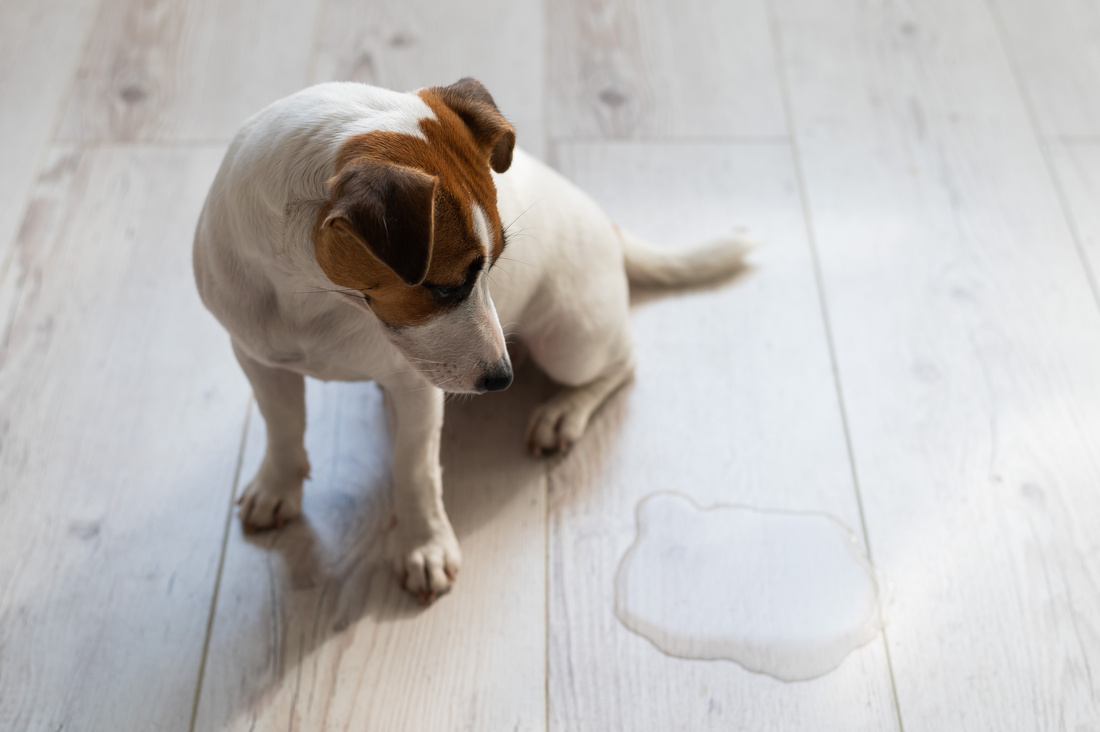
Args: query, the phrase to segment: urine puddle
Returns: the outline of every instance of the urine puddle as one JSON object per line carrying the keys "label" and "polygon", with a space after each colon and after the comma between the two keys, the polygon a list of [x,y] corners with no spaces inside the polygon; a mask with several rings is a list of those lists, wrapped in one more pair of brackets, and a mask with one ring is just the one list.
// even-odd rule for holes
{"label": "urine puddle", "polygon": [[616,612],[622,623],[668,655],[693,659],[729,659],[750,670],[788,681],[808,680],[834,670],[851,651],[875,638],[883,627],[880,599],[884,581],[862,553],[856,536],[835,518],[822,514],[762,510],[743,506],[721,505],[704,509],[679,493],[656,493],[642,500],[637,509],[638,535],[620,564],[616,580]]}

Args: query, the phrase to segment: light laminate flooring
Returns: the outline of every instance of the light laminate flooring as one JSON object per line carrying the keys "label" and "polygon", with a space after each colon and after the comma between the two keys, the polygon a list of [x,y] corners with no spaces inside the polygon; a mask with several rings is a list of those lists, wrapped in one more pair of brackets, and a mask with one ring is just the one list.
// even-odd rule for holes
{"label": "light laminate flooring", "polygon": [[[0,729],[15,732],[290,730],[451,731],[1100,732],[1100,3],[1096,0],[706,0],[472,0],[462,3],[390,0],[0,0]],[[243,535],[232,502],[260,461],[264,427],[223,332],[197,299],[190,268],[190,237],[207,188],[236,126],[262,105],[313,82],[343,78],[408,90],[471,75],[484,80],[518,131],[519,142],[590,192],[624,228],[676,248],[743,226],[763,241],[748,271],[727,286],[639,299],[631,315],[639,359],[636,382],[614,396],[570,456],[539,461],[521,452],[526,414],[555,387],[528,364],[508,392],[448,404],[442,451],[448,507],[465,554],[457,589],[426,610],[398,589],[381,554],[392,489],[382,398],[374,384],[308,384],[308,442],[314,469],[301,520],[274,534]],[[697,501],[833,514],[891,582],[887,628],[824,677],[789,684],[727,662],[671,658],[625,628],[614,615],[614,571],[636,534],[634,508],[647,494],[674,489]]]}

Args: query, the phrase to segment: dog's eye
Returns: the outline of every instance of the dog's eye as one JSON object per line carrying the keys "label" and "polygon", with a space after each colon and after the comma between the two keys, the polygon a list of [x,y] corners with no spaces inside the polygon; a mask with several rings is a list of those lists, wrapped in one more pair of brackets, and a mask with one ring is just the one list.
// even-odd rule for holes
{"label": "dog's eye", "polygon": [[457,286],[434,286],[430,288],[431,293],[436,300],[446,300],[451,298],[457,294],[461,287]]}

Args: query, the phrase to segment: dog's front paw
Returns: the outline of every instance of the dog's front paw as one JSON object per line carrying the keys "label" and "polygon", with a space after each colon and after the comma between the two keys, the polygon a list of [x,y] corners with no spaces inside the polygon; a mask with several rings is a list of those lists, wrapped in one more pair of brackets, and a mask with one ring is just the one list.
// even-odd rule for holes
{"label": "dog's front paw", "polygon": [[429,604],[453,585],[461,564],[461,551],[451,528],[437,529],[428,534],[405,532],[399,522],[392,532],[390,542],[390,551],[395,573],[404,588],[416,596],[419,602],[424,605]]}
{"label": "dog's front paw", "polygon": [[250,533],[275,528],[279,528],[301,514],[302,492],[302,484],[309,472],[308,461],[302,466],[277,468],[265,461],[259,471],[244,491],[238,501],[240,519],[245,532]]}

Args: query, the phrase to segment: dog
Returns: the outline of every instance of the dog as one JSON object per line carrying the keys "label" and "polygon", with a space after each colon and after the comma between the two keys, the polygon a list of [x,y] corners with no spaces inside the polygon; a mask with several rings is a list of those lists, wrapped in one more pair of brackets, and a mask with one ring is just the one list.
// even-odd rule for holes
{"label": "dog", "polygon": [[[239,499],[239,515],[246,531],[276,528],[300,514],[303,482],[311,470],[305,447],[304,376],[341,381],[376,380],[385,394],[394,432],[395,523],[388,547],[404,587],[426,604],[453,586],[462,554],[443,506],[439,453],[445,393],[474,394],[507,389],[514,376],[500,321],[510,323],[538,366],[563,389],[533,412],[526,435],[527,448],[537,455],[565,451],[582,436],[595,410],[632,376],[634,364],[628,318],[629,286],[686,286],[727,277],[741,269],[750,242],[733,235],[683,253],[666,252],[616,227],[593,200],[550,168],[515,147],[515,131],[482,83],[466,77],[453,85],[403,93],[352,82],[320,83],[276,102],[247,120],[231,143],[205,201],[194,238],[193,265],[201,300],[228,332],[268,430],[262,465]],[[517,263],[506,277],[487,277],[505,250]],[[509,238],[506,224],[521,219],[525,236]]]}

